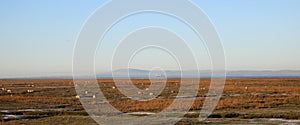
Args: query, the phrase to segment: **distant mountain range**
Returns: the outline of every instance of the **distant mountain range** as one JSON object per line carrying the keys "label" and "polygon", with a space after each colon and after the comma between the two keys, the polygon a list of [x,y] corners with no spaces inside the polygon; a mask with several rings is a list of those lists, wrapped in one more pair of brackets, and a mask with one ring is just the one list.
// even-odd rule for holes
{"label": "distant mountain range", "polygon": [[[186,70],[182,71],[174,70],[167,70],[163,72],[159,71],[154,71],[138,69],[120,69],[110,72],[97,73],[96,76],[98,78],[127,78],[128,76],[131,78],[157,78],[161,77],[168,78],[210,78],[212,72],[209,70],[199,70],[199,75],[197,75],[198,70]],[[229,78],[300,78],[300,70],[242,70],[238,71],[226,71],[226,77]],[[0,79],[71,79],[74,77],[69,73],[63,73],[65,74],[53,75],[42,75],[28,76],[16,76],[4,77],[0,77]],[[83,74],[82,78],[92,78],[88,75],[84,76]],[[183,76],[180,75],[183,74]],[[130,75],[127,74],[129,73]]]}
{"label": "distant mountain range", "polygon": [[[112,72],[100,73],[96,74],[98,78],[108,78],[117,77],[122,78],[130,76],[132,78],[145,78],[162,77],[173,78],[177,78],[181,77],[181,74],[183,74],[182,78],[207,78],[211,77],[211,73],[213,73],[209,70],[199,70],[200,75],[197,75],[198,70],[186,70],[182,71],[174,70],[167,70],[163,72],[159,71],[155,71],[136,69],[119,69]],[[226,73],[226,77],[231,78],[235,78],[233,77],[240,78],[253,78],[251,77],[260,78],[265,77],[270,78],[275,77],[273,78],[280,77],[299,77],[300,79],[300,70],[275,70],[277,71],[269,70],[256,71],[246,70],[243,70],[239,71],[227,71]]]}

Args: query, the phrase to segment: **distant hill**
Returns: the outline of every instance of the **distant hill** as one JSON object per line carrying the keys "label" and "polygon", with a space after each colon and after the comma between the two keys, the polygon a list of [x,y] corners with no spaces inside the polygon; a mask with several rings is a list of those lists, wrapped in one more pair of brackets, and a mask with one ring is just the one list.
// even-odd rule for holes
{"label": "distant hill", "polygon": [[[129,73],[131,78],[156,78],[160,77],[169,78],[210,78],[211,76],[211,71],[209,70],[200,70],[200,75],[197,75],[198,70],[185,70],[181,71],[175,70],[167,70],[164,72],[158,71],[154,71],[138,69],[119,69],[112,72],[108,72],[98,73],[96,75],[97,78],[112,78],[114,73],[114,77],[120,78],[124,78],[128,77],[128,71]],[[300,78],[300,70],[241,70],[239,71],[227,71],[226,73],[226,77],[229,78]],[[60,74],[53,75],[53,74],[46,75],[40,74],[42,75],[28,76],[16,76],[4,77],[0,77],[0,79],[71,79],[74,77],[69,73],[63,73],[65,74],[60,73]],[[85,75],[79,77],[83,78],[94,78],[89,75]],[[183,76],[180,75],[183,74]]]}
{"label": "distant hill", "polygon": [[[239,71],[227,71],[226,73],[226,77],[231,78],[237,77],[238,78],[253,78],[253,77],[257,78],[261,78],[265,77],[270,78],[275,77],[273,78],[282,77],[299,77],[300,79],[300,70],[275,70],[277,71],[270,70],[254,71],[256,70],[251,71],[251,70],[243,70]],[[114,74],[114,77],[124,78],[129,76],[132,78],[148,78],[149,76],[150,70],[132,69],[119,69],[112,72],[100,73],[96,75],[99,78],[112,78],[112,73]],[[207,78],[211,77],[211,71],[209,70],[201,70],[199,71],[200,75],[197,75],[198,70],[186,70],[182,71],[174,70],[166,70],[161,76],[169,78],[176,78],[181,77],[181,73],[184,74],[183,78]],[[150,75],[150,77],[154,77],[156,76]],[[158,71],[151,71],[154,72],[160,72]],[[127,74],[129,73],[130,75]]]}
{"label": "distant hill", "polygon": [[268,70],[256,71],[252,71],[248,70],[250,71],[230,71],[227,73],[227,77],[240,77],[244,78],[245,76],[245,78],[250,77],[276,77],[274,78],[279,77],[300,77],[300,70]]}

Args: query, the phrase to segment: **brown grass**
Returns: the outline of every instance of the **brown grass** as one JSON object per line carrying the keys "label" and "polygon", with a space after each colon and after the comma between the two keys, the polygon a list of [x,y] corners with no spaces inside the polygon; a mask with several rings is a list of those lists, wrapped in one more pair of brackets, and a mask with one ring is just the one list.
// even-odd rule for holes
{"label": "brown grass", "polygon": [[[300,117],[300,104],[300,78],[252,78],[244,79],[227,79],[224,91],[224,95],[220,100],[212,117],[220,117],[225,118],[229,117],[250,118],[273,117],[299,119]],[[37,80],[0,80],[0,88],[4,88],[12,90],[12,94],[5,91],[0,90],[0,110],[5,109],[16,109],[39,108],[44,108],[40,105],[51,105],[68,104],[72,107],[81,107],[79,100],[75,98],[76,94],[72,79],[41,79]],[[158,112],[168,107],[174,100],[174,96],[176,96],[180,86],[180,79],[168,79],[167,84],[165,88],[158,98],[148,101],[139,101],[128,99],[121,99],[124,95],[116,89],[111,88],[115,85],[113,79],[98,79],[99,85],[106,98],[108,99],[111,105],[124,112],[145,111]],[[192,111],[200,111],[205,98],[202,96],[207,93],[210,85],[210,79],[201,79],[199,86],[198,93],[199,98],[196,99],[191,109]],[[147,79],[132,79],[132,82],[139,88],[144,89],[150,85],[150,81]],[[35,91],[32,93],[26,93],[30,89]],[[254,110],[260,113],[253,113]],[[205,88],[205,90],[201,90],[200,88]]]}

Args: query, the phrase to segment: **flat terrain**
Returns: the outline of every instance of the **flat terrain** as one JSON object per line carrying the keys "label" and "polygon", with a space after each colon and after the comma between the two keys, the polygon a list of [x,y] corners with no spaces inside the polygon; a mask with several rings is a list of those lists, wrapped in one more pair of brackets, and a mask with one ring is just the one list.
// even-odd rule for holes
{"label": "flat terrain", "polygon": [[[215,111],[211,114],[207,120],[201,122],[196,119],[198,115],[209,89],[210,79],[201,79],[197,96],[191,97],[196,99],[188,114],[180,121],[176,124],[267,124],[278,124],[282,123],[289,124],[300,124],[300,78],[227,78],[223,94],[217,106]],[[88,124],[92,125],[97,124],[88,115],[84,110],[77,96],[72,79],[36,79],[34,80],[0,80],[0,118],[3,124],[70,124],[75,125]],[[113,79],[98,79],[99,86],[110,104],[119,110],[125,113],[136,112],[150,112],[154,113],[159,112],[169,106],[175,99],[181,84],[179,79],[168,79],[166,86],[162,92],[155,99],[147,101],[138,101],[127,98],[116,88]],[[133,83],[140,89],[146,89],[150,84],[150,80],[146,79],[132,79]]]}

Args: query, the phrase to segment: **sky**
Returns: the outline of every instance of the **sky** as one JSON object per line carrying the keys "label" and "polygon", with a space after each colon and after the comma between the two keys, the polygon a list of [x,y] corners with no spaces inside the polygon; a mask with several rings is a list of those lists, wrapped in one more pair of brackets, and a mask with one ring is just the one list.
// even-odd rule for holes
{"label": "sky", "polygon": [[[79,0],[56,0],[46,1],[28,0],[24,1],[16,0],[0,0],[0,13],[1,17],[0,22],[0,78],[27,76],[66,75],[71,75],[73,51],[78,35],[85,22],[95,10],[108,1],[104,0],[91,0],[87,1]],[[300,0],[228,0],[224,1],[210,0],[191,0],[195,4],[205,12],[210,19],[218,33],[224,48],[226,60],[226,70],[300,70],[300,7]],[[139,15],[132,16],[123,20],[112,29],[98,48],[96,56],[96,72],[104,72],[110,70],[110,61],[114,50],[119,41],[126,33],[139,27],[148,25],[163,26],[173,30],[187,39],[201,70],[211,68],[208,54],[202,42],[190,42],[196,39],[186,26],[170,17],[158,14],[148,13]],[[151,48],[137,53],[128,65],[134,68],[140,68],[149,69],[157,65],[166,69],[178,69],[178,65],[175,61],[171,54],[156,48]],[[128,22],[137,21],[133,27],[128,26]],[[160,55],[158,58],[152,55]],[[185,69],[191,69],[190,66]]]}

